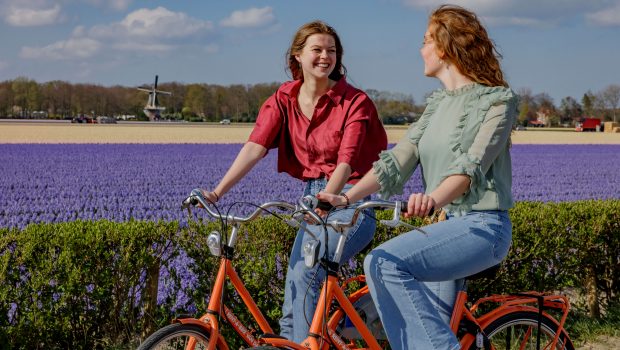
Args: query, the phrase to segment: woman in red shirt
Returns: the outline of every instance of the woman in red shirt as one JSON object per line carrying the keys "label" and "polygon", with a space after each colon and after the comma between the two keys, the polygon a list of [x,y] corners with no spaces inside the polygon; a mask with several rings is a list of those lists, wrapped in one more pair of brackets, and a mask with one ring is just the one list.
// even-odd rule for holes
{"label": "woman in red shirt", "polygon": [[[278,171],[287,173],[305,182],[304,195],[315,194],[321,191],[338,194],[351,187],[372,167],[372,163],[378,159],[379,152],[387,148],[387,137],[374,105],[366,94],[348,84],[345,78],[346,70],[342,64],[343,49],[335,29],[320,21],[314,21],[301,26],[295,35],[287,53],[288,65],[294,80],[283,84],[262,106],[255,126],[248,140],[219,184],[211,192],[203,191],[206,197],[214,203],[221,198],[264,157],[269,149],[278,148]],[[319,287],[326,273],[317,265],[310,269],[304,265],[302,246],[309,237],[299,230],[290,256],[286,279],[283,315],[280,321],[281,335],[298,343],[306,338],[318,297]],[[375,228],[375,221],[362,214],[355,227],[350,230],[344,254],[341,261],[346,261],[363,249],[371,241]],[[328,233],[327,247],[332,255],[336,246],[338,235]],[[350,218],[353,210],[349,209],[330,214]],[[327,242],[321,242],[321,257]],[[308,228],[320,233],[320,228],[309,226]],[[316,235],[325,240],[323,233]]]}

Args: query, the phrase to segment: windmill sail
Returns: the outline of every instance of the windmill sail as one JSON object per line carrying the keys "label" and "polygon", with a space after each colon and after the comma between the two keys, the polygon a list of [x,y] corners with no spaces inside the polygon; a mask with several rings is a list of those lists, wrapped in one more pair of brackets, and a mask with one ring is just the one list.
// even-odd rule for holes
{"label": "windmill sail", "polygon": [[144,108],[144,113],[148,116],[150,121],[159,120],[160,118],[160,112],[166,108],[159,105],[159,100],[157,96],[158,94],[163,95],[171,95],[171,92],[163,91],[157,89],[158,81],[158,75],[156,75],[154,83],[151,88],[138,87],[137,90],[148,92],[149,94],[146,104]]}

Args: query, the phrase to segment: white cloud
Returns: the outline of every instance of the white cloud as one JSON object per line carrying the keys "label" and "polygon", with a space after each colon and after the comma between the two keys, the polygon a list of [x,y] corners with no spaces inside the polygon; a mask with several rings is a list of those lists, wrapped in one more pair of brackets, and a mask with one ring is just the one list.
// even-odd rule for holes
{"label": "white cloud", "polygon": [[586,14],[586,19],[591,23],[596,25],[609,26],[620,26],[620,0],[616,4],[608,8],[598,11]]}
{"label": "white cloud", "polygon": [[258,27],[264,26],[273,23],[275,19],[272,8],[268,6],[263,8],[252,8],[245,10],[234,11],[230,16],[222,20],[220,24],[225,27],[243,28]]}
{"label": "white cloud", "polygon": [[131,2],[133,1],[129,0],[111,0],[109,1],[108,2],[109,6],[114,9],[120,11],[126,10]]}
{"label": "white cloud", "polygon": [[[538,27],[555,25],[564,21],[572,20],[576,17],[583,17],[585,13],[592,13],[608,7],[610,3],[619,4],[620,0],[564,0],[560,1],[552,0],[452,0],[451,3],[462,6],[475,12],[485,21],[493,25],[534,26]],[[428,10],[431,10],[446,2],[441,0],[402,0],[405,5]]]}
{"label": "white cloud", "polygon": [[148,38],[153,41],[169,38],[178,38],[190,36],[211,30],[213,26],[211,22],[193,18],[182,12],[173,12],[161,6],[151,10],[145,8],[137,10],[127,15],[122,21],[106,25],[98,25],[91,28],[90,35],[97,38],[102,38],[127,37],[125,36]]}
{"label": "white cloud", "polygon": [[4,70],[4,69],[8,68],[9,65],[8,62],[2,61],[0,61],[0,70]]}
{"label": "white cloud", "polygon": [[80,26],[75,27],[73,31],[72,32],[72,36],[75,37],[80,37],[85,35],[86,34],[86,30],[84,26],[80,25]]}
{"label": "white cloud", "polygon": [[[80,25],[74,28],[69,39],[55,42],[46,46],[36,47],[30,46],[22,47],[20,54],[21,58],[48,60],[71,59],[78,59],[83,62],[97,53],[103,54],[116,51],[132,51],[140,53],[160,53],[171,52],[176,48],[193,40],[200,40],[204,34],[210,33],[214,25],[210,22],[194,18],[182,12],[173,12],[161,6],[154,9],[140,9],[127,14],[122,20],[113,23],[96,25],[90,28]],[[92,3],[96,0],[87,0]]]}
{"label": "white cloud", "polygon": [[93,39],[87,38],[70,38],[70,39],[56,42],[44,47],[22,47],[20,54],[20,57],[27,59],[57,60],[70,59],[82,59],[90,57],[96,54],[101,48],[101,43]]}
{"label": "white cloud", "polygon": [[133,0],[83,0],[93,5],[101,7],[107,7],[117,11],[124,11],[128,8],[132,1]]}
{"label": "white cloud", "polygon": [[161,52],[172,51],[174,48],[174,46],[166,44],[156,43],[144,43],[136,41],[129,41],[125,42],[120,42],[112,44],[111,47],[114,49],[125,51],[131,51],[154,52]]}
{"label": "white cloud", "polygon": [[42,8],[22,7],[22,5],[14,4],[5,9],[4,14],[4,19],[9,25],[22,27],[33,26],[42,26],[56,23],[62,19],[61,12],[61,6],[57,4],[50,8]]}

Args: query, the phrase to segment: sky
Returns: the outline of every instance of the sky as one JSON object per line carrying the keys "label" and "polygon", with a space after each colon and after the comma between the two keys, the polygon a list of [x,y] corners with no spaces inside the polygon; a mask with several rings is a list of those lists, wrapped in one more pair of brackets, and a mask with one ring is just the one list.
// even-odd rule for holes
{"label": "sky", "polygon": [[[54,80],[110,86],[135,86],[151,84],[157,73],[160,82],[201,83],[226,85],[282,82],[291,79],[285,68],[285,54],[294,33],[302,24],[317,19],[325,21],[336,29],[344,46],[343,60],[348,72],[348,81],[359,88],[408,94],[421,104],[425,95],[441,86],[437,80],[423,76],[423,63],[419,51],[430,11],[445,2],[430,0],[324,0],[305,1],[183,0],[169,1],[147,0],[0,0],[0,81],[25,77],[41,83]],[[477,13],[503,56],[501,63],[508,82],[514,90],[529,89],[532,94],[548,93],[558,106],[562,98],[570,96],[580,101],[584,93],[601,91],[610,84],[620,84],[620,0],[452,0],[453,4],[461,5]]]}

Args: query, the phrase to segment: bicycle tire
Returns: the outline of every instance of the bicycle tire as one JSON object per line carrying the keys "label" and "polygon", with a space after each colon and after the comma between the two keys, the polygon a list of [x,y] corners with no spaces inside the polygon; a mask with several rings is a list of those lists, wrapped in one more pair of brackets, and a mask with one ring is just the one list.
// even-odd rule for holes
{"label": "bicycle tire", "polygon": [[[517,311],[500,317],[492,322],[483,329],[484,334],[486,334],[490,341],[493,349],[505,349],[509,350],[516,349],[536,349],[537,336],[538,330],[538,313],[533,311]],[[541,322],[541,332],[540,349],[547,349],[557,333],[558,327],[556,322],[548,316],[543,315]],[[574,347],[565,330],[562,331],[555,348],[559,350],[574,350]],[[479,349],[476,344],[472,344],[469,349],[474,350]],[[527,332],[532,332],[524,339]]]}
{"label": "bicycle tire", "polygon": [[[139,346],[138,350],[186,350],[186,345],[190,339],[194,339],[198,342],[194,348],[196,350],[202,350],[207,348],[210,337],[209,332],[196,325],[175,323],[161,328],[150,336]],[[219,346],[216,346],[216,349],[223,349]]]}

